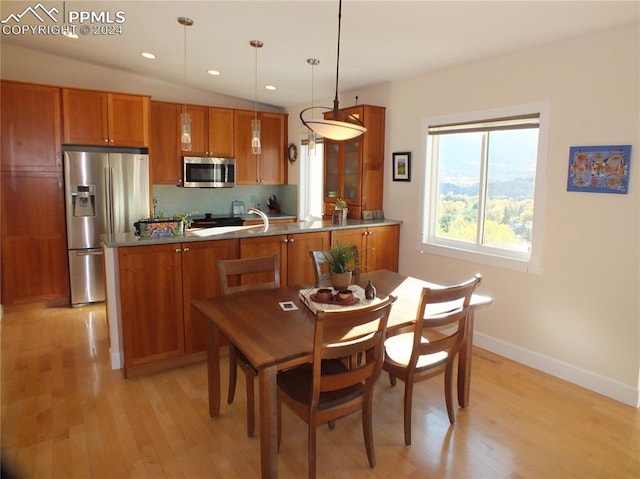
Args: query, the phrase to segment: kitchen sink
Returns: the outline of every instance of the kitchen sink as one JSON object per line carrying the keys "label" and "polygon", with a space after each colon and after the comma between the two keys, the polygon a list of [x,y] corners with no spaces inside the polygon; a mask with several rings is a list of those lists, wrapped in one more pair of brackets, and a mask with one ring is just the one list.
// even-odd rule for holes
{"label": "kitchen sink", "polygon": [[249,226],[228,226],[205,228],[191,228],[185,232],[185,236],[194,236],[203,237],[217,235],[239,231],[252,228],[263,228],[263,225],[251,225]]}

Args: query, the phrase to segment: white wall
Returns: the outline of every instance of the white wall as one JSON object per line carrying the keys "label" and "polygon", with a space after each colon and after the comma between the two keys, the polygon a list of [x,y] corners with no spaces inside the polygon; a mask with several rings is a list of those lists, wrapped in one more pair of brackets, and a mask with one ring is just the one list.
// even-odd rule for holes
{"label": "white wall", "polygon": [[[401,229],[400,272],[441,283],[457,282],[477,272],[484,274],[480,291],[495,298],[492,306],[476,313],[476,344],[638,407],[640,358],[640,174],[640,123],[639,24],[628,26],[468,64],[393,83],[341,95],[344,107],[356,93],[361,103],[387,106],[384,199],[385,216],[405,221]],[[541,275],[510,271],[421,253],[417,249],[419,220],[417,211],[424,160],[421,121],[427,117],[537,102],[549,102],[551,119],[546,184],[546,206]],[[566,192],[569,146],[632,144],[629,193],[625,195]],[[391,181],[391,157],[393,151],[411,151],[413,160],[411,183]],[[299,109],[290,110],[290,132],[296,132],[297,113]]]}

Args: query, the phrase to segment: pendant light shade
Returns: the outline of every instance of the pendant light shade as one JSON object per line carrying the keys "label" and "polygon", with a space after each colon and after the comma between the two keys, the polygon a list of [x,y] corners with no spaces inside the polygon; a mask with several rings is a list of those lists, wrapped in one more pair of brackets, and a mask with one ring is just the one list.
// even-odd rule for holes
{"label": "pendant light shade", "polygon": [[[348,140],[359,136],[365,133],[366,129],[360,119],[355,116],[342,113],[342,117],[346,115],[346,121],[342,121],[339,109],[338,91],[339,79],[340,40],[341,24],[341,16],[342,0],[339,0],[338,19],[338,30],[335,95],[333,103],[333,108],[323,107],[312,107],[302,110],[300,114],[300,118],[303,124],[308,128],[319,135],[331,140],[340,141]],[[312,114],[311,119],[305,119],[304,114],[315,109],[319,109],[333,112],[332,119],[315,119]]]}
{"label": "pendant light shade", "polygon": [[191,116],[187,111],[187,32],[187,27],[193,26],[193,20],[186,17],[178,17],[178,23],[184,26],[184,102],[182,112],[180,116],[180,126],[181,150],[186,151],[190,151],[192,147],[191,132]]}
{"label": "pendant light shade", "polygon": [[258,74],[258,50],[264,46],[263,42],[258,40],[251,40],[250,44],[255,50],[255,67],[254,90],[254,118],[251,122],[251,153],[257,155],[261,154],[261,123],[258,119],[257,108]]}

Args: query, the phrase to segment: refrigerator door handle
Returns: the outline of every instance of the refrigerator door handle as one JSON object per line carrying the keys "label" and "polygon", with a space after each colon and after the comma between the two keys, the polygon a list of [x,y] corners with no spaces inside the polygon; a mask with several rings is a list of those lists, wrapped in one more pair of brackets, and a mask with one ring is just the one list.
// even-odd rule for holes
{"label": "refrigerator door handle", "polygon": [[113,235],[115,232],[114,220],[113,201],[113,168],[109,167],[105,167],[105,189],[107,198],[106,205],[106,210],[108,230],[108,235]]}
{"label": "refrigerator door handle", "polygon": [[103,255],[103,253],[102,249],[92,249],[88,250],[77,250],[77,253],[76,251],[77,256],[82,256],[99,255]]}

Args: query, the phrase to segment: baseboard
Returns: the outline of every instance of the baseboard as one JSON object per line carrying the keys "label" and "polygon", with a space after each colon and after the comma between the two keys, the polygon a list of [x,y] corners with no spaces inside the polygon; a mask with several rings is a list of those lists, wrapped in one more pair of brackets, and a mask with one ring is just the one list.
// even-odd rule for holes
{"label": "baseboard", "polygon": [[476,331],[473,340],[474,345],[528,366],[603,395],[636,408],[640,407],[640,390],[629,385],[621,382],[538,353]]}

